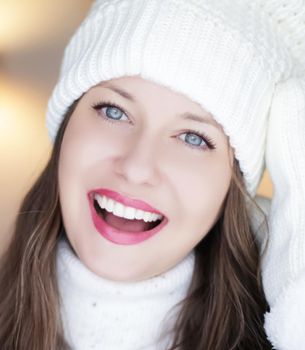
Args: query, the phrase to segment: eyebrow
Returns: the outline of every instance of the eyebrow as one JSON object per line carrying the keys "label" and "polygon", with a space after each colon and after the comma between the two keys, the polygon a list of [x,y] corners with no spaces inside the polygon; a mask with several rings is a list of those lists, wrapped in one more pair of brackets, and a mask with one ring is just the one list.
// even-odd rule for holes
{"label": "eyebrow", "polygon": [[218,129],[221,130],[221,128],[219,124],[213,119],[208,118],[208,117],[196,115],[191,113],[186,112],[178,116],[181,118],[185,120],[190,120],[205,124],[209,124],[209,125],[213,126]]}
{"label": "eyebrow", "polygon": [[[181,114],[177,115],[178,118],[181,119],[180,118],[184,120],[189,120],[205,124],[208,124],[215,127],[220,130],[221,130],[221,128],[219,124],[213,119],[209,118],[205,116],[193,114],[193,113],[186,112]],[[115,86],[111,85],[106,85],[98,84],[102,87],[107,88],[115,92],[124,98],[133,102],[136,102],[136,99],[131,94],[124,90]]]}
{"label": "eyebrow", "polygon": [[127,99],[133,102],[136,102],[136,99],[130,94],[127,91],[123,90],[122,89],[112,85],[104,85],[98,84],[102,87],[103,87],[107,88],[117,93],[126,99]]}

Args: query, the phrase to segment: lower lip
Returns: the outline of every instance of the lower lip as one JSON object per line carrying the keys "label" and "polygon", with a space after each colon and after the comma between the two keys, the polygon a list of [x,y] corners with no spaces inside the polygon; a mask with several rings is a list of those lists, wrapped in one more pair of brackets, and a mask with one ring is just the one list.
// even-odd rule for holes
{"label": "lower lip", "polygon": [[93,200],[90,195],[88,197],[90,205],[92,219],[95,227],[100,234],[106,239],[116,244],[123,245],[135,245],[147,240],[158,233],[167,223],[168,220],[165,217],[162,222],[154,228],[148,231],[138,232],[135,233],[131,232],[126,232],[118,230],[108,225],[103,219],[100,215],[98,215],[94,207]]}

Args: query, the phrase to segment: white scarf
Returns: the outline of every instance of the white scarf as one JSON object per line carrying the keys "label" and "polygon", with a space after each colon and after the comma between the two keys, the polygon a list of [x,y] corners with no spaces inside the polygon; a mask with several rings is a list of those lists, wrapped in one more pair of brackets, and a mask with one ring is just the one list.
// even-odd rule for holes
{"label": "white scarf", "polygon": [[[174,323],[178,309],[170,310],[186,296],[193,272],[195,257],[193,251],[173,268],[160,275],[144,281],[130,283],[107,280],[96,275],[85,266],[74,253],[67,241],[63,240],[58,244],[57,266],[59,289],[61,300],[61,311],[66,339],[73,350],[165,350],[172,340],[169,331]],[[164,337],[159,340],[164,331]]]}

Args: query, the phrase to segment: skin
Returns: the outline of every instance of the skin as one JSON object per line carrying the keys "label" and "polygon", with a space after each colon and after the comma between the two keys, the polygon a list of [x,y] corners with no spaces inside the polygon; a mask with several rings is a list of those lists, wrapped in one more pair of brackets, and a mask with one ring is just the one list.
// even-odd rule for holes
{"label": "skin", "polygon": [[[119,281],[140,281],[160,274],[173,267],[187,255],[209,231],[217,219],[229,187],[232,173],[233,152],[221,127],[201,106],[183,95],[137,76],[133,76],[110,80],[92,88],[81,98],[67,126],[61,149],[59,165],[59,183],[61,208],[67,236],[75,252],[84,264],[94,273],[107,279]],[[96,230],[92,221],[87,196],[87,192],[97,188],[107,188],[132,198],[143,200],[166,215],[169,222],[158,234],[139,244],[126,246],[113,243],[102,237]],[[204,134],[215,143],[216,149],[209,149],[205,141],[200,137],[189,138],[192,133],[198,131]],[[178,115],[189,112],[198,115],[206,119],[209,123],[187,120]],[[104,107],[97,110],[92,107],[102,102],[118,104],[122,110]],[[113,91],[110,87],[122,88],[134,97],[134,102]],[[121,115],[121,120],[112,119],[113,115]]]}

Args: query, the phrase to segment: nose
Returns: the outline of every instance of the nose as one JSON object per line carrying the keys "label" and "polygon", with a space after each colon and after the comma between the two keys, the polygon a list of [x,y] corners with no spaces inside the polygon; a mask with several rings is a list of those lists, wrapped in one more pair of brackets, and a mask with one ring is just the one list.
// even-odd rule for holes
{"label": "nose", "polygon": [[140,185],[156,186],[160,180],[160,176],[158,168],[157,146],[152,139],[144,135],[138,136],[133,135],[133,139],[123,144],[124,149],[121,153],[115,160],[115,173],[126,181],[133,184]]}

